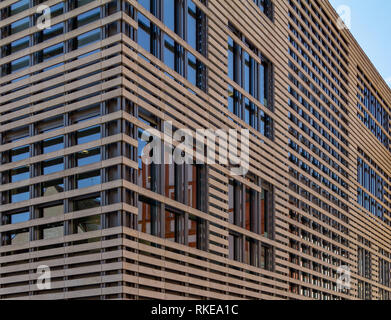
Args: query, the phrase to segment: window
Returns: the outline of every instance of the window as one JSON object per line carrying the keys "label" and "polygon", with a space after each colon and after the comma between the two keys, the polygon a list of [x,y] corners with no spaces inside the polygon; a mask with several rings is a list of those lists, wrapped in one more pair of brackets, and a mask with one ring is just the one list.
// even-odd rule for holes
{"label": "window", "polygon": [[12,35],[22,31],[28,28],[29,28],[29,17],[27,17],[12,23],[10,26],[10,34],[8,35]]}
{"label": "window", "polygon": [[29,146],[21,146],[23,147],[18,147],[13,149],[10,151],[11,155],[11,162],[14,162],[24,160],[28,158],[29,158]]}
{"label": "window", "polygon": [[260,8],[261,12],[263,12],[269,19],[273,20],[273,4],[271,0],[253,0],[256,5]]}
{"label": "window", "polygon": [[100,17],[100,7],[98,7],[96,8],[91,10],[84,13],[78,15],[76,19],[77,19],[77,27],[79,28],[85,25],[93,22],[99,19]]}
{"label": "window", "polygon": [[[272,89],[271,83],[272,65],[266,58],[262,56],[256,48],[244,38],[243,46],[247,47],[249,51],[245,50],[229,36],[228,41],[228,75],[231,80],[235,82],[267,108],[272,109],[271,101]],[[228,86],[228,106],[229,110],[263,135],[270,138],[272,137],[272,127],[271,118],[261,110],[249,99],[236,90],[232,86]],[[239,37],[243,37],[231,26],[230,27]],[[258,56],[256,60],[253,55]]]}
{"label": "window", "polygon": [[271,197],[269,191],[262,188],[261,192],[252,189],[233,179],[230,179],[229,186],[229,192],[228,196],[229,200],[229,222],[253,232],[267,237],[271,237],[270,223],[270,219],[272,215],[270,208]]}
{"label": "window", "polygon": [[21,0],[14,3],[10,6],[10,13],[9,15],[10,17],[19,13],[23,11],[28,9],[29,7],[29,0]]}
{"label": "window", "polygon": [[2,234],[2,245],[20,245],[25,244],[29,242],[29,231],[28,227],[23,229],[15,230],[3,233]]}
{"label": "window", "polygon": [[182,215],[174,210],[166,209],[165,212],[165,238],[171,241],[179,243],[184,243],[184,219],[183,215]]}
{"label": "window", "polygon": [[30,60],[29,56],[26,56],[12,61],[10,64],[10,72],[6,74],[10,74],[15,73],[24,69],[30,66]]}
{"label": "window", "polygon": [[82,129],[76,132],[77,145],[97,140],[101,138],[100,130],[100,126],[93,126],[95,127],[91,127],[84,129]]}
{"label": "window", "polygon": [[206,165],[198,165],[194,164],[192,165],[185,165],[187,168],[187,186],[185,186],[185,190],[188,190],[188,196],[187,194],[188,201],[188,205],[192,207],[201,211],[206,212],[207,210],[207,184],[208,186],[207,179],[207,169]]}
{"label": "window", "polygon": [[160,203],[155,200],[151,199],[145,197],[140,195],[138,201],[138,231],[153,235],[159,235],[158,219],[160,212]]}
{"label": "window", "polygon": [[73,231],[74,234],[78,234],[88,232],[99,230],[101,229],[101,219],[100,215],[92,215],[94,216],[90,216],[77,219],[74,220],[73,223],[74,230]]}
{"label": "window", "polygon": [[239,234],[234,233],[230,233],[229,236],[228,241],[229,239],[229,258],[230,260],[241,261],[241,238]]}
{"label": "window", "polygon": [[37,63],[41,63],[47,61],[56,57],[63,54],[64,52],[64,45],[63,43],[59,43],[59,44],[54,45],[44,49],[36,53],[37,57]]}
{"label": "window", "polygon": [[70,117],[72,125],[73,124],[80,123],[97,117],[100,116],[100,104],[96,104],[90,105],[86,107],[81,108],[76,111],[70,113]]}
{"label": "window", "polygon": [[29,188],[28,186],[24,187],[21,187],[10,191],[11,197],[10,202],[13,203],[28,200],[30,199]]}
{"label": "window", "polygon": [[184,69],[181,69],[183,60],[181,59],[183,56],[183,49],[180,45],[176,44],[174,40],[172,38],[165,34],[164,37],[164,62],[167,66],[181,74],[184,74],[180,71]]}
{"label": "window", "polygon": [[[174,40],[171,36],[163,32],[143,15],[139,12],[138,17],[139,28],[138,31],[138,44],[147,51],[163,61],[170,69],[174,70],[200,89],[205,91],[207,86],[207,69],[205,65],[191,53],[184,49],[182,45]],[[206,15],[191,2],[189,2],[188,18],[191,20],[187,26],[186,21],[186,10],[184,1],[173,0],[163,2],[163,9],[154,2],[144,1],[141,3],[144,5],[166,24],[166,26],[186,41],[188,36],[195,49],[206,57]],[[160,50],[160,43],[163,42],[162,53]],[[196,29],[192,29],[195,25]]]}
{"label": "window", "polygon": [[46,181],[48,182],[43,182],[41,185],[41,195],[44,196],[49,196],[55,194],[60,193],[64,191],[64,183],[63,179],[55,179],[57,180]]}
{"label": "window", "polygon": [[59,158],[48,160],[42,162],[42,174],[45,175],[61,171],[65,170],[64,169],[64,160],[61,156],[61,158]]}
{"label": "window", "polygon": [[140,13],[138,13],[138,22],[139,26],[138,33],[138,43],[143,49],[157,57],[161,56],[160,55],[160,38],[161,34],[160,29],[150,22],[150,20]]}
{"label": "window", "polygon": [[201,219],[195,216],[191,215],[189,215],[188,222],[188,246],[199,249],[203,250],[207,249],[205,247],[206,242],[205,235],[206,235],[205,228],[205,222]]}
{"label": "window", "polygon": [[[144,149],[148,142],[143,140],[142,137],[143,133],[149,133],[138,127],[138,167],[139,165],[138,174],[138,185],[155,192],[158,192],[159,172],[159,165],[154,163],[148,164],[144,163],[142,159]],[[150,127],[154,129],[158,129],[159,127],[160,119],[153,115],[149,112],[143,109],[139,108],[139,119]],[[152,150],[149,155],[149,156],[153,157]],[[151,135],[149,142],[154,138]]]}
{"label": "window", "polygon": [[10,54],[13,54],[24,49],[28,48],[29,46],[29,40],[30,40],[29,36],[26,36],[26,37],[16,40],[11,43],[11,47]]}
{"label": "window", "polygon": [[176,32],[176,29],[179,29],[180,24],[178,20],[182,18],[184,18],[180,16],[181,3],[175,0],[168,0],[164,1],[164,10],[163,8],[164,16],[163,21],[165,25],[169,28],[174,32]]}
{"label": "window", "polygon": [[37,41],[39,43],[50,40],[51,39],[63,34],[64,32],[64,23],[61,23],[54,25],[49,28],[47,28],[38,33],[37,38],[38,38]]}
{"label": "window", "polygon": [[50,217],[63,215],[64,213],[64,206],[62,203],[58,203],[56,204],[52,204],[43,206],[38,208],[38,212],[39,218],[45,218]]}
{"label": "window", "polygon": [[59,222],[50,224],[42,225],[41,225],[37,227],[38,239],[50,239],[64,236],[64,223],[62,222]]}
{"label": "window", "polygon": [[188,52],[187,55],[188,60],[187,67],[187,80],[188,80],[195,86],[204,91],[206,91],[206,85],[207,81],[206,74],[206,66],[198,59],[192,54]]}
{"label": "window", "polygon": [[205,13],[201,9],[196,6],[192,0],[188,0],[187,25],[187,41],[193,49],[205,56],[206,56],[207,52],[207,21]]}
{"label": "window", "polygon": [[62,2],[50,7],[51,16],[51,20],[52,19],[58,16],[63,14],[64,12],[64,2]]}
{"label": "window", "polygon": [[101,38],[101,32],[100,28],[98,28],[85,33],[80,35],[75,38],[76,39],[71,39],[71,46],[72,50],[75,50],[91,44],[100,40]]}
{"label": "window", "polygon": [[254,266],[258,266],[259,255],[257,252],[258,248],[257,243],[254,239],[247,237],[245,237],[244,248],[244,258],[243,262],[250,265]]}
{"label": "window", "polygon": [[100,148],[98,147],[99,148],[95,148],[81,151],[76,154],[76,166],[82,166],[90,164],[101,161]]}
{"label": "window", "polygon": [[15,224],[28,221],[30,218],[30,214],[28,208],[25,208],[20,211],[14,212],[4,212],[3,215],[3,223],[4,225],[11,224]]}
{"label": "window", "polygon": [[59,137],[50,138],[43,141],[42,146],[42,153],[45,154],[56,151],[61,150],[64,148],[64,137],[62,136],[57,136]]}
{"label": "window", "polygon": [[268,232],[269,228],[268,225],[269,221],[269,213],[268,202],[268,195],[269,191],[265,190],[262,190],[262,192],[260,195],[260,234],[266,237],[270,236],[269,235]]}
{"label": "window", "polygon": [[43,120],[39,122],[38,121],[37,127],[38,133],[43,133],[53,131],[59,128],[63,127],[64,119],[62,114],[61,116],[57,116]]}
{"label": "window", "polygon": [[263,269],[270,270],[271,270],[272,265],[271,264],[271,248],[266,245],[262,244],[261,247],[260,263],[259,267]]}
{"label": "window", "polygon": [[73,200],[73,211],[85,210],[94,208],[102,206],[101,205],[101,200],[100,196],[87,196],[77,199]]}
{"label": "window", "polygon": [[358,294],[358,298],[364,300],[371,300],[372,298],[372,293],[371,295],[372,289],[371,284],[363,281],[362,280],[358,280],[357,287]]}
{"label": "window", "polygon": [[90,187],[101,183],[101,178],[99,169],[94,171],[86,172],[87,173],[78,174],[76,177],[76,188],[80,189],[83,188]]}
{"label": "window", "polygon": [[19,181],[24,180],[29,178],[29,167],[27,166],[23,166],[25,167],[21,167],[13,169],[12,169],[10,173],[11,177],[11,183],[13,183]]}
{"label": "window", "polygon": [[358,252],[357,250],[358,257],[357,262],[358,260],[358,273],[359,275],[368,279],[371,279],[371,252],[361,247],[358,247]]}
{"label": "window", "polygon": [[77,0],[72,2],[74,2],[74,4],[75,8],[79,8],[95,0]]}
{"label": "window", "polygon": [[390,288],[391,288],[391,263],[385,260],[386,259],[379,258],[379,269],[378,267],[379,273],[379,283]]}

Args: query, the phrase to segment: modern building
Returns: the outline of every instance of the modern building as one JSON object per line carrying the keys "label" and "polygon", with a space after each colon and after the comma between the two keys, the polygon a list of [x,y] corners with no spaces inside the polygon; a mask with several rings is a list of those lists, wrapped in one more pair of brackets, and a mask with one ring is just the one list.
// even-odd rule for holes
{"label": "modern building", "polygon": [[[391,229],[391,91],[347,29],[342,26],[334,9],[324,0],[38,0],[1,0],[0,9],[0,299],[390,299]],[[233,163],[144,163],[141,158],[147,128],[163,132],[168,121],[173,129],[249,130],[249,170],[242,175],[232,174]],[[50,286],[38,287],[42,265],[50,269]]]}

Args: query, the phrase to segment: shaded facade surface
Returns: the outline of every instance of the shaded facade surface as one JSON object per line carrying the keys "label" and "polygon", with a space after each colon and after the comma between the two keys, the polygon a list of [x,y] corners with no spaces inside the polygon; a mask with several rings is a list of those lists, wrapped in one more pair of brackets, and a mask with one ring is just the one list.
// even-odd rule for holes
{"label": "shaded facade surface", "polygon": [[[390,276],[391,250],[390,208],[391,159],[389,122],[391,91],[349,32],[338,28],[337,14],[326,0],[231,0],[93,0],[66,1],[5,0],[0,3],[0,299],[389,299],[391,290]],[[250,169],[244,176],[233,175],[229,164],[146,164],[141,161],[141,151],[146,143],[141,137],[146,129],[164,130],[164,121],[171,121],[173,129],[250,129]],[[39,266],[50,267],[51,287],[41,289],[37,286]],[[51,28],[37,28],[43,13],[36,13],[40,3],[50,7]],[[350,281],[339,283],[344,277],[340,269],[350,271]]]}

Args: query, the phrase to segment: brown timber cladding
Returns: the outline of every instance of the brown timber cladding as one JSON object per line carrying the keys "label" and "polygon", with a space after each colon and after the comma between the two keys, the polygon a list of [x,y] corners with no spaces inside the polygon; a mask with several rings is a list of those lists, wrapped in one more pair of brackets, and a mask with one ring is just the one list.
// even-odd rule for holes
{"label": "brown timber cladding", "polygon": [[[390,115],[391,91],[348,30],[337,28],[337,14],[326,0],[273,0],[271,8],[261,12],[261,0],[185,0],[186,16],[191,3],[197,7],[197,15],[203,19],[207,36],[196,35],[196,49],[175,30],[164,24],[164,19],[144,6],[147,1],[122,0],[46,1],[5,0],[0,2],[0,155],[0,299],[390,299],[391,232],[390,228],[391,152],[361,120],[366,115],[356,106],[360,101],[357,95],[365,85]],[[162,131],[162,120],[172,121],[173,128],[250,129],[250,167],[248,176],[232,176],[227,165],[214,164],[207,167],[175,168],[175,177],[184,189],[169,184],[172,172],[170,167],[153,168],[140,165],[140,131],[152,127]],[[258,65],[267,63],[267,102],[256,99],[230,76],[230,40]],[[358,203],[358,190],[366,189],[357,180],[359,157],[384,180],[382,201],[371,193],[370,198],[382,206],[380,218]],[[269,116],[270,135],[250,125],[245,116],[232,113],[230,107],[232,95],[241,97],[243,105],[249,101],[259,113]],[[197,82],[190,81],[190,71],[176,72],[159,55],[171,42],[184,55],[195,59]],[[36,27],[36,8],[41,2],[52,8],[52,31],[43,32]],[[51,289],[41,290],[37,286],[37,268],[43,264],[51,268]],[[341,291],[337,286],[340,265],[351,269],[351,289]],[[155,36],[168,40],[153,48],[155,42],[143,43],[144,32],[155,32]],[[232,201],[240,203],[239,222],[232,220],[233,210]],[[256,210],[260,222],[253,228],[246,224]],[[380,129],[389,126],[388,116],[385,123],[372,119]],[[189,69],[190,59],[182,65]]]}

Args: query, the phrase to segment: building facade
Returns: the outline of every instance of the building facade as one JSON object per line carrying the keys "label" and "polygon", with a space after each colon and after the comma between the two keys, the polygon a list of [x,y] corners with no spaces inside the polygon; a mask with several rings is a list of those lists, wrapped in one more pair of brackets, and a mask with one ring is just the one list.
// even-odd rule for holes
{"label": "building facade", "polygon": [[[0,299],[390,299],[391,229],[391,155],[390,140],[391,91],[347,29],[341,27],[337,14],[326,0],[1,0],[0,9]],[[241,175],[232,174],[232,163],[146,163],[142,161],[142,150],[149,141],[144,139],[146,130],[164,133],[168,122],[172,129],[249,130],[249,170]],[[50,271],[50,286],[37,285],[46,273]],[[177,146],[181,141],[172,139],[163,141]],[[193,160],[201,156],[196,149]]]}

